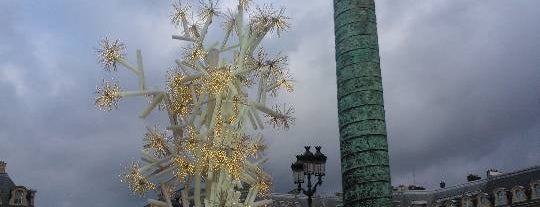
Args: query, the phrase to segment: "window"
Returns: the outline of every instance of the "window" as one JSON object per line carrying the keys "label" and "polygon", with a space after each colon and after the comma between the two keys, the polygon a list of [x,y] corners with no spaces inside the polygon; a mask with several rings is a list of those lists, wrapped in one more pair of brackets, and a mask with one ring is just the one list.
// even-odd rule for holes
{"label": "window", "polygon": [[478,207],[490,206],[491,204],[489,200],[487,198],[487,194],[483,193],[485,194],[480,195],[478,201],[479,199]]}
{"label": "window", "polygon": [[464,207],[474,207],[474,203],[473,203],[471,198],[464,198],[462,205]]}
{"label": "window", "polygon": [[522,201],[526,200],[525,196],[525,192],[524,194],[523,190],[520,190],[516,191],[516,198],[518,201]]}
{"label": "window", "polygon": [[15,193],[15,195],[14,204],[19,205],[23,204],[23,202],[24,194],[22,190],[17,190]]}
{"label": "window", "polygon": [[520,186],[516,186],[513,191],[513,195],[512,202],[514,203],[521,202],[527,200],[525,193],[524,188]]}
{"label": "window", "polygon": [[536,198],[540,198],[540,184],[537,183],[533,185],[534,190],[535,194],[534,193],[535,197]]}
{"label": "window", "polygon": [[496,205],[505,205],[506,203],[506,194],[504,190],[500,190],[496,192]]}
{"label": "window", "polygon": [[445,201],[443,205],[445,207],[457,207],[457,203],[456,205],[455,200],[447,200],[449,201]]}

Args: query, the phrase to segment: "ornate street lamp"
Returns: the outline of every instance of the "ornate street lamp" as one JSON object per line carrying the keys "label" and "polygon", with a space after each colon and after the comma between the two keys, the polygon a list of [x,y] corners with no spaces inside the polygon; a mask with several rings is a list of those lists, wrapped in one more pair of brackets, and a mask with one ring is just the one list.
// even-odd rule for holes
{"label": "ornate street lamp", "polygon": [[[325,176],[325,166],[327,158],[321,151],[321,147],[319,146],[315,147],[317,153],[313,154],[310,150],[311,146],[305,146],[305,150],[304,154],[296,156],[297,160],[291,166],[292,172],[293,170],[294,183],[298,185],[297,189],[308,197],[308,206],[312,207],[312,197],[316,191],[317,187],[322,184],[322,177]],[[317,177],[318,182],[313,185],[312,186],[311,179],[312,175]],[[304,189],[302,186],[305,177],[307,177],[307,189]]]}
{"label": "ornate street lamp", "polygon": [[320,152],[321,148],[322,147],[319,146],[315,147],[316,151],[316,152],[314,155],[314,174],[320,178],[325,175],[325,166],[327,158],[323,153]]}
{"label": "ornate street lamp", "polygon": [[[304,170],[303,163],[302,163],[297,160],[296,162],[291,165],[291,169],[293,170],[293,174],[294,182],[295,184],[299,184],[304,183]],[[302,155],[296,155],[297,159]]]}

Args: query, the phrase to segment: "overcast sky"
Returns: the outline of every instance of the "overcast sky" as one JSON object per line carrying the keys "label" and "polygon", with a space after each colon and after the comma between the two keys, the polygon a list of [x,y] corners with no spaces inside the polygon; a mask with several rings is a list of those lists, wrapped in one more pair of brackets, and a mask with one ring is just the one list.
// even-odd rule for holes
{"label": "overcast sky", "polygon": [[[129,72],[105,73],[96,60],[95,51],[104,36],[124,41],[128,48],[128,59],[133,62],[136,48],[142,49],[149,86],[163,88],[165,72],[180,53],[184,43],[169,38],[179,31],[169,24],[168,16],[170,9],[168,0],[48,0],[1,0],[0,6],[0,159],[8,162],[8,172],[15,183],[37,189],[37,205],[45,207],[86,206],[144,206],[144,199],[132,195],[118,177],[124,166],[137,159],[146,127],[165,118],[153,113],[147,121],[136,118],[147,100],[132,98],[121,101],[119,110],[107,113],[97,110],[93,104],[95,87],[103,78],[116,77],[125,88],[134,87],[137,81]],[[416,183],[434,189],[442,179],[449,185],[463,183],[468,172],[484,176],[486,169],[493,168],[510,171],[540,164],[540,12],[540,1],[532,0],[509,1],[425,0],[378,0],[377,5],[379,38],[393,185]],[[266,131],[266,139],[269,146],[267,170],[274,176],[275,192],[287,192],[293,188],[290,164],[304,145],[321,145],[328,158],[328,172],[320,191],[326,195],[340,190],[339,157],[332,0],[276,0],[256,2],[284,6],[292,20],[293,28],[279,39],[273,35],[263,43],[273,53],[279,52],[290,57],[290,67],[297,84],[295,94],[282,96],[277,102],[289,102],[296,106],[296,125],[288,131]],[[227,8],[229,0],[222,7]]]}

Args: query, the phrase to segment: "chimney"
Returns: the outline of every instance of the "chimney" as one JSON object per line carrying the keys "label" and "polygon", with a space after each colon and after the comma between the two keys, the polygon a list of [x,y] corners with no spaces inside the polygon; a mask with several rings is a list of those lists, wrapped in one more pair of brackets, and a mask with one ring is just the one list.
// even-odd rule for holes
{"label": "chimney", "polygon": [[445,188],[446,187],[446,183],[443,181],[441,181],[440,184],[440,188]]}
{"label": "chimney", "polygon": [[5,162],[0,160],[0,173],[5,173],[6,165],[6,163]]}
{"label": "chimney", "polygon": [[471,182],[473,181],[480,180],[481,178],[480,176],[472,174],[469,174],[467,177],[467,182]]}
{"label": "chimney", "polygon": [[495,169],[490,169],[486,172],[487,178],[491,178],[502,174],[503,173]]}

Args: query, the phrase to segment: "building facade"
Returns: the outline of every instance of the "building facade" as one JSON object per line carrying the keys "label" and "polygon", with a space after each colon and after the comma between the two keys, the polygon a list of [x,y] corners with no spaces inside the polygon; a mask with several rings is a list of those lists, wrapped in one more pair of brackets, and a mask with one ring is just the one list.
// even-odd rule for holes
{"label": "building facade", "polygon": [[34,207],[34,199],[36,191],[28,188],[24,186],[15,185],[15,183],[11,180],[6,171],[6,165],[7,165],[4,161],[0,161],[0,207]]}
{"label": "building facade", "polygon": [[[417,186],[403,186],[394,187],[392,198],[394,207],[515,207],[540,207],[540,166],[536,166],[508,173],[503,173],[493,170],[488,170],[484,179],[468,179],[471,181],[461,184],[447,187],[442,182],[440,188],[435,190],[426,190],[425,188]],[[274,201],[269,207],[307,207],[307,197],[296,192],[292,191],[288,194],[272,193],[269,198]],[[313,201],[313,207],[333,207],[350,206],[343,203],[342,193],[337,193],[332,196],[314,196]],[[180,207],[178,200],[178,194],[173,203],[175,207]]]}
{"label": "building facade", "polygon": [[[292,192],[287,194],[279,193],[271,193],[269,199],[273,200],[272,204],[265,206],[268,207],[307,207],[308,205],[307,200],[307,196]],[[339,207],[343,206],[342,203],[342,193],[336,193],[335,195],[329,196],[324,196],[316,195],[312,198],[314,207]],[[182,207],[180,200],[180,196],[177,192],[172,200],[173,207]],[[149,204],[144,207],[157,207],[157,206]]]}
{"label": "building facade", "polygon": [[[270,197],[274,202],[268,207],[308,207],[307,201],[307,197],[303,195],[287,194],[272,193]],[[334,196],[317,196],[313,197],[313,207],[334,207],[341,206],[342,201],[341,194],[337,194]]]}
{"label": "building facade", "polygon": [[395,187],[393,191],[393,199],[395,207],[412,207],[416,206],[431,207],[500,207],[515,206],[540,207],[540,166],[537,166],[509,173],[499,173],[493,170],[489,170],[486,174],[486,178],[472,181],[455,186],[447,187],[442,182],[440,189],[430,191],[428,190],[416,188],[411,186],[407,187],[403,186]]}

